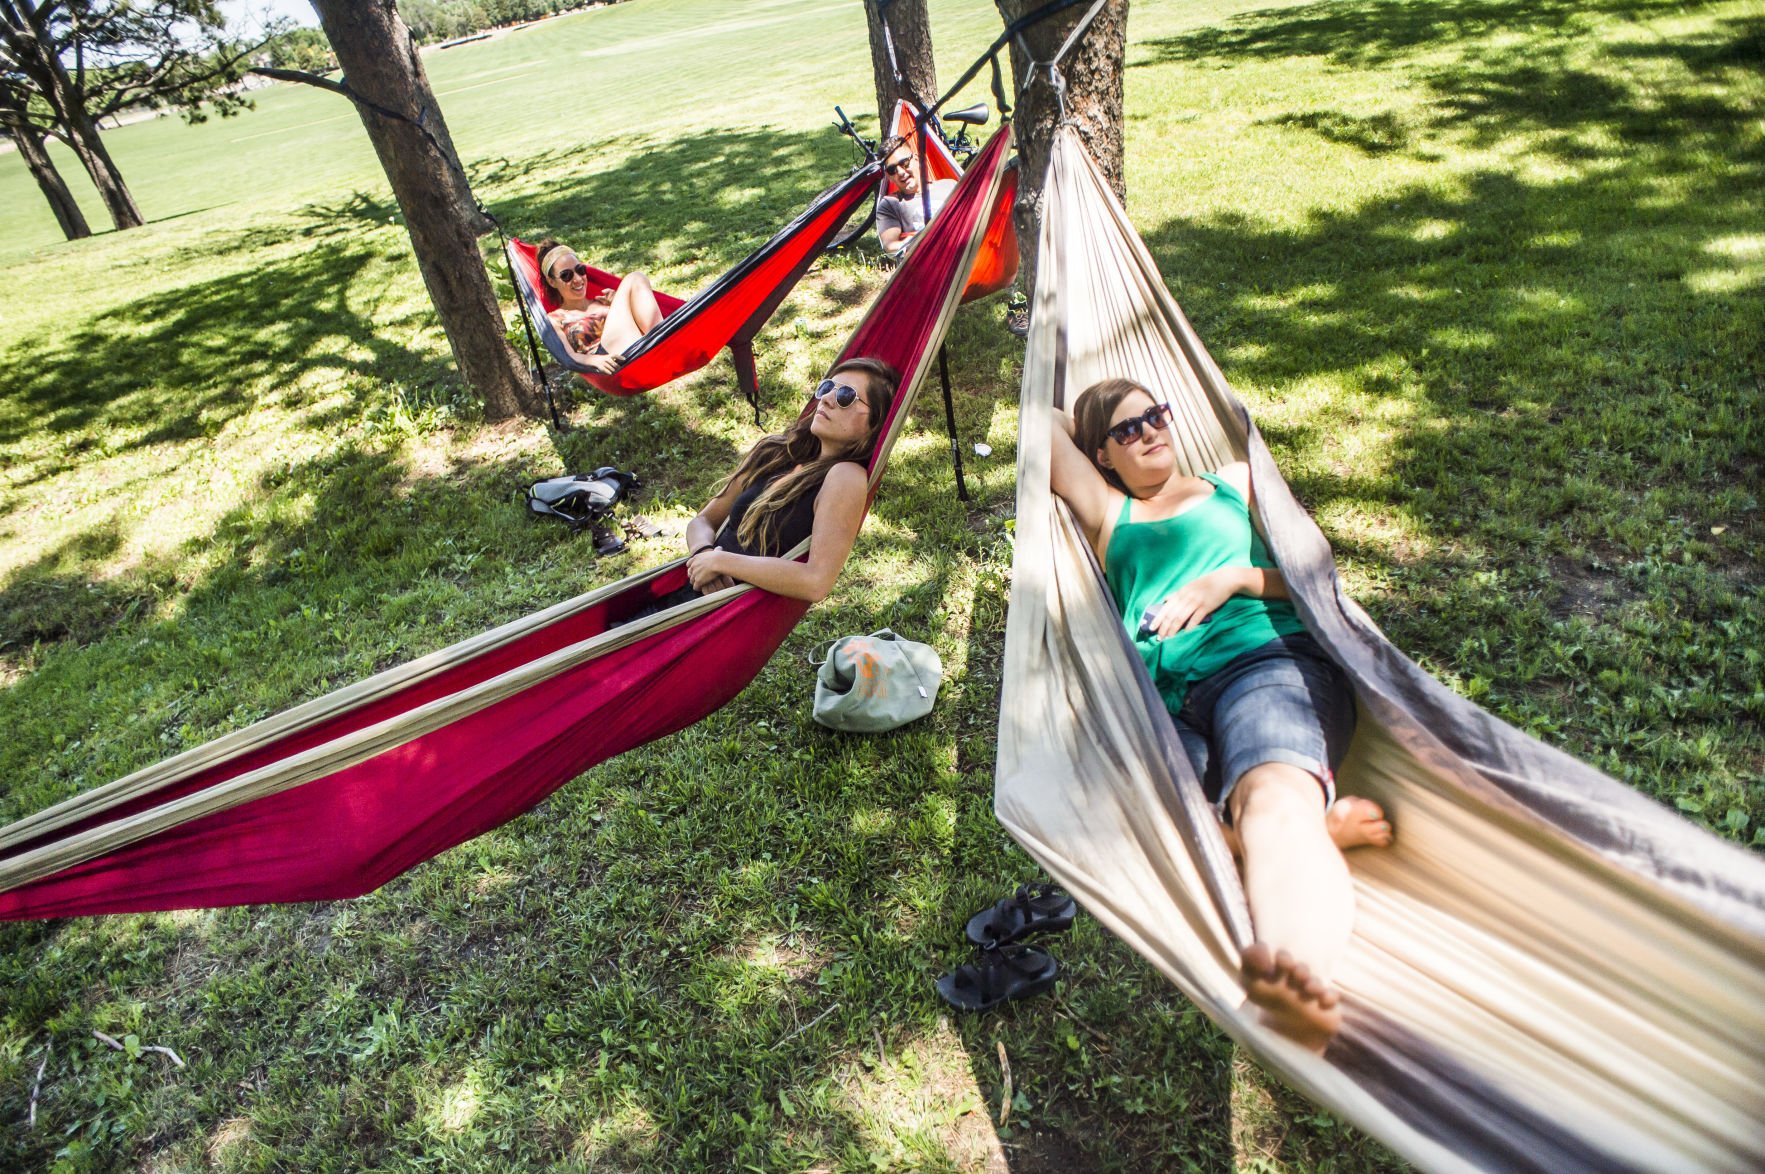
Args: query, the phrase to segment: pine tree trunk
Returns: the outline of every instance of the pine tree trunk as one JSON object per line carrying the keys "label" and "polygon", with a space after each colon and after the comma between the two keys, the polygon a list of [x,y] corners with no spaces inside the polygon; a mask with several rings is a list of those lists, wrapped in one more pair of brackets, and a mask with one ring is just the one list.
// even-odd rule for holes
{"label": "pine tree trunk", "polygon": [[[1109,0],[1058,67],[1066,83],[1065,110],[1119,198],[1126,199],[1123,166],[1123,69],[1128,0]],[[1039,76],[1024,90],[1024,78],[1033,65],[1022,54],[1026,43],[1036,62],[1050,61],[1090,7],[1077,4],[1029,28],[1011,46],[1013,73],[1021,95],[1015,116],[1016,140],[1022,168],[1015,213],[1025,287],[1033,288],[1043,183],[1056,127],[1060,124],[1059,104],[1044,67],[1037,70]],[[998,0],[1006,20],[1015,20],[1042,6],[1043,0]]]}
{"label": "pine tree trunk", "polygon": [[49,204],[66,239],[72,240],[91,236],[91,230],[83,214],[49,156],[42,133],[23,119],[14,116],[12,111],[0,109],[0,126],[15,142],[22,158]]}
{"label": "pine tree trunk", "polygon": [[403,215],[422,276],[463,376],[482,398],[489,418],[498,420],[519,414],[540,415],[544,410],[543,393],[533,386],[505,338],[503,315],[476,244],[482,225],[412,39],[390,0],[313,0],[323,26]]}
{"label": "pine tree trunk", "polygon": [[926,0],[864,0],[879,114],[884,138],[890,132],[896,100],[902,98],[919,107],[929,106],[938,96],[935,67]]}

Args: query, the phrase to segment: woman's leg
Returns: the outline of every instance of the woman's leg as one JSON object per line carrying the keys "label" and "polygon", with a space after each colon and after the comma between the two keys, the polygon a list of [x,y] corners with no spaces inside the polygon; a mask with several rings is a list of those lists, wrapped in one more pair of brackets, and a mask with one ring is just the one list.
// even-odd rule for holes
{"label": "woman's leg", "polygon": [[601,344],[609,355],[619,355],[661,321],[663,316],[646,272],[634,271],[623,278],[614,294],[601,336]]}
{"label": "woman's leg", "polygon": [[1341,1024],[1340,998],[1330,982],[1353,928],[1354,896],[1349,871],[1327,825],[1321,784],[1312,774],[1286,763],[1269,761],[1244,773],[1229,797],[1243,853],[1245,888],[1257,941],[1244,953],[1243,972],[1249,997],[1261,1008],[1266,1023],[1304,1045],[1321,1051]]}
{"label": "woman's leg", "polygon": [[1191,689],[1183,714],[1185,721],[1208,736],[1213,786],[1222,786],[1241,862],[1256,942],[1243,954],[1245,990],[1271,1026],[1308,1047],[1321,1051],[1340,1025],[1339,997],[1331,982],[1353,927],[1354,892],[1342,849],[1390,842],[1390,827],[1377,803],[1356,797],[1333,801],[1332,770],[1345,753],[1354,725],[1353,696],[1345,679],[1308,637],[1286,637],[1247,653]]}

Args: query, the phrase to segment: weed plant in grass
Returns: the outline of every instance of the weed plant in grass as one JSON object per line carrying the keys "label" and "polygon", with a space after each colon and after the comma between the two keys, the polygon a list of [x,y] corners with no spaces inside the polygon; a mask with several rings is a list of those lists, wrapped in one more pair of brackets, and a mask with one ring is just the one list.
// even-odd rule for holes
{"label": "weed plant in grass", "polygon": [[[990,798],[1010,535],[1018,350],[989,303],[960,313],[950,343],[961,434],[997,454],[968,466],[972,503],[956,501],[936,402],[921,406],[840,584],[736,702],[698,726],[590,771],[537,810],[355,901],[0,926],[0,1166],[18,1169],[492,1167],[615,1169],[985,1168],[1365,1171],[1398,1167],[1378,1145],[1269,1080],[1140,960],[1085,919],[1055,946],[1069,973],[1058,994],[978,1021],[945,1016],[930,979],[963,960],[962,921],[1034,872],[992,821]],[[1212,2],[1134,6],[1127,83],[1130,209],[1173,286],[1336,547],[1350,588],[1406,650],[1480,703],[1747,844],[1765,820],[1759,493],[1764,157],[1757,6],[1343,0],[1270,6]],[[612,463],[644,473],[643,511],[681,525],[756,436],[726,361],[644,398],[574,397],[573,431],[484,423],[456,379],[356,117],[327,95],[276,88],[243,118],[189,129],[161,120],[109,135],[154,224],[62,245],[17,165],[0,158],[0,360],[0,817],[13,818],[336,687],[672,555],[664,539],[597,561],[561,528],[522,518],[510,491],[540,473]],[[825,111],[867,108],[870,84],[861,13],[820,0],[637,0],[430,56],[427,66],[480,192],[512,232],[561,235],[610,268],[644,267],[681,293],[700,287],[791,215],[848,164]],[[887,737],[835,736],[809,721],[809,648],[884,623],[941,648],[948,678],[933,716]],[[764,400],[777,424],[845,337],[881,278],[859,262],[834,260],[806,280],[759,339]],[[989,6],[947,1],[931,9],[947,77],[994,32]]]}

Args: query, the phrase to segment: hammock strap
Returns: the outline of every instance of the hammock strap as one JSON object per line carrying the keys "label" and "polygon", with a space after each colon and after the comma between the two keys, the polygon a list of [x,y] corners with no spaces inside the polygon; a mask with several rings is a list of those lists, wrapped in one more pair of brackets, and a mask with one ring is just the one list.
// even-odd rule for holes
{"label": "hammock strap", "polygon": [[516,292],[515,303],[520,316],[530,355],[530,371],[544,395],[554,427],[560,431],[564,429],[549,382],[545,377],[535,330],[529,315],[525,298],[520,295],[520,287],[515,277],[507,238],[499,220],[479,203],[478,210],[495,228],[510,285]]}
{"label": "hammock strap", "polygon": [[888,9],[892,6],[893,0],[880,0],[877,6],[877,13],[882,32],[891,72],[897,88],[901,88],[904,80],[898,62],[888,18]]}
{"label": "hammock strap", "polygon": [[965,483],[953,404],[952,391],[949,377],[946,345],[940,343],[938,358],[947,428],[959,500],[965,503],[971,501]]}
{"label": "hammock strap", "polygon": [[1059,65],[1089,28],[1108,0],[1094,0],[1091,6],[1076,24],[1050,59],[1045,62],[1036,61],[1026,42],[1019,36],[1018,44],[1026,59],[1025,77],[1018,93],[1020,100],[1038,78],[1046,80],[1053,91],[1058,114],[1058,125],[1068,122],[1069,113],[1066,101],[1067,84]]}
{"label": "hammock strap", "polygon": [[[997,55],[1024,30],[1084,1],[1082,0],[1051,0],[1051,2],[1008,24],[1006,28],[945,93],[925,111],[918,121],[922,123],[934,115],[975,77],[983,67],[991,63],[996,75],[998,70]],[[1005,106],[1001,98],[1002,112]]]}

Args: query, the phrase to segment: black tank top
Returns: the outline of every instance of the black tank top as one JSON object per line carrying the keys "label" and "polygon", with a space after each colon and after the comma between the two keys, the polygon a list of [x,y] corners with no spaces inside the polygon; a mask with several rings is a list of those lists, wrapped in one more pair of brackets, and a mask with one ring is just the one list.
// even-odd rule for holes
{"label": "black tank top", "polygon": [[775,477],[762,483],[746,487],[732,503],[729,517],[715,544],[721,549],[740,554],[776,557],[793,548],[812,534],[816,493],[807,493],[789,506],[777,530],[777,539],[772,549],[749,549],[738,536],[745,514],[754,501],[776,481]]}

